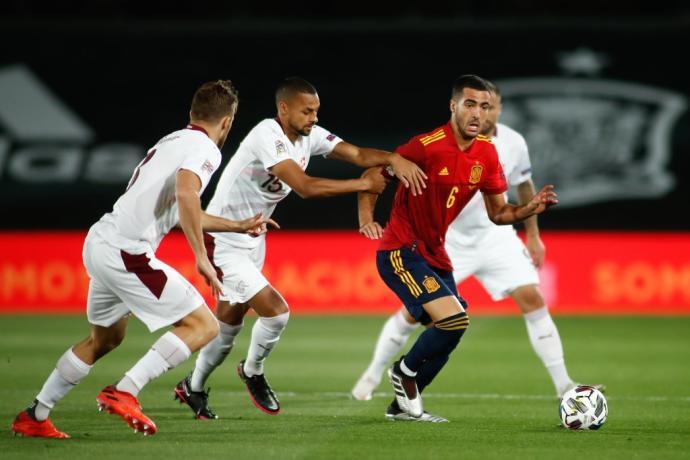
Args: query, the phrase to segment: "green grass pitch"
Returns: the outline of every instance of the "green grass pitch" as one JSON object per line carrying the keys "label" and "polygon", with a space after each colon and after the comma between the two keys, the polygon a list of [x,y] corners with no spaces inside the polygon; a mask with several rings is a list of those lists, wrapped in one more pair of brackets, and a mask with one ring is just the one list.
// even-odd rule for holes
{"label": "green grass pitch", "polygon": [[279,345],[266,363],[267,376],[281,399],[283,413],[272,418],[253,407],[234,369],[245,355],[253,317],[249,320],[228,360],[210,379],[212,406],[222,418],[216,421],[196,421],[187,407],[172,401],[172,388],[192,367],[193,359],[148,385],[139,397],[145,411],[158,423],[159,433],[149,439],[133,433],[118,417],[96,412],[95,396],[102,387],[113,382],[146,351],[155,338],[136,319],[131,320],[127,338],[121,347],[97,363],[90,376],[64,399],[51,416],[57,427],[73,435],[71,440],[48,440],[13,437],[9,428],[13,416],[30,402],[66,347],[87,334],[86,319],[73,316],[3,316],[0,320],[0,370],[2,389],[0,400],[0,458],[98,459],[171,458],[290,459],[378,458],[411,459],[434,458],[688,458],[690,454],[690,317],[555,317],[564,343],[569,371],[574,378],[584,383],[606,383],[610,412],[606,425],[599,432],[571,432],[558,427],[557,402],[547,373],[531,350],[521,317],[476,317],[448,365],[426,392],[424,408],[452,420],[447,425],[384,421],[383,414],[393,394],[385,380],[371,402],[349,400],[348,392],[367,363],[384,317],[294,315]]}

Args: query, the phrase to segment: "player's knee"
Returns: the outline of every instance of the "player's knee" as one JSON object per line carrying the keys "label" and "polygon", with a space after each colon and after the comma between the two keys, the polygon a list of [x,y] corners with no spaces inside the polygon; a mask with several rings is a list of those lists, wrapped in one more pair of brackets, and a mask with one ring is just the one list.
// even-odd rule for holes
{"label": "player's knee", "polygon": [[186,318],[183,324],[189,327],[193,330],[195,335],[199,338],[200,346],[203,346],[211,341],[219,334],[220,330],[219,322],[213,314],[209,311],[204,311],[203,313],[195,315]]}
{"label": "player's knee", "polygon": [[520,287],[511,294],[512,296],[523,313],[528,313],[544,307],[545,301],[539,289],[534,285]]}
{"label": "player's knee", "polygon": [[277,303],[267,308],[263,308],[260,313],[258,311],[259,317],[275,317],[283,315],[289,315],[290,310],[286,303]]}
{"label": "player's knee", "polygon": [[204,321],[204,323],[201,327],[203,336],[205,343],[207,343],[214,339],[219,334],[220,330],[219,322],[215,317],[211,317],[211,319],[207,321]]}
{"label": "player's knee", "polygon": [[287,325],[289,318],[289,311],[280,314],[272,317],[260,317],[259,320],[263,327],[274,332],[279,333],[283,331]]}
{"label": "player's knee", "polygon": [[116,333],[114,334],[110,334],[103,336],[91,336],[89,339],[89,344],[93,352],[94,357],[96,360],[105,355],[120,345],[124,338],[124,333]]}
{"label": "player's knee", "polygon": [[447,317],[434,323],[434,327],[440,330],[444,331],[464,333],[464,331],[468,328],[469,324],[469,318],[464,310],[463,312]]}
{"label": "player's knee", "polygon": [[442,332],[447,348],[447,352],[450,353],[458,344],[460,340],[469,326],[469,319],[465,311],[461,313],[447,317],[434,323],[434,327],[439,331]]}
{"label": "player's knee", "polygon": [[275,317],[285,315],[286,318],[289,317],[289,307],[287,303],[283,297],[276,291],[274,291],[274,295],[272,300],[271,305],[270,311],[274,318]]}
{"label": "player's knee", "polygon": [[216,316],[219,321],[228,325],[237,326],[242,324],[245,316],[250,306],[246,303],[231,304],[227,302],[220,302],[217,308]]}
{"label": "player's knee", "polygon": [[273,317],[284,314],[289,312],[289,308],[287,303],[280,293],[271,286],[269,285],[265,287],[250,300],[249,303],[252,309],[261,317]]}

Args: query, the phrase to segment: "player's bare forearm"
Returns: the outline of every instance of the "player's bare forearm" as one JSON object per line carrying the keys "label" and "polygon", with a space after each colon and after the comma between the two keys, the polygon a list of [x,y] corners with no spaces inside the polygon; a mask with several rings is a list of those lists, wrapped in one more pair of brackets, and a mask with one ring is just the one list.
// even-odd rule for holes
{"label": "player's bare forearm", "polygon": [[507,204],[491,215],[489,215],[491,221],[497,225],[510,225],[521,222],[535,215],[524,208],[526,206],[518,206],[510,204]]}
{"label": "player's bare forearm", "polygon": [[339,180],[313,177],[309,177],[302,186],[295,190],[301,197],[306,199],[323,198],[365,191],[369,188],[368,182],[362,179],[357,179]]}
{"label": "player's bare forearm", "polygon": [[[526,246],[533,263],[537,268],[541,268],[544,264],[546,249],[540,237],[538,224],[536,215],[532,215],[523,221],[526,232]],[[535,194],[534,184],[530,178],[528,180],[519,184],[517,188],[518,199],[521,205],[526,205],[531,201]]]}
{"label": "player's bare forearm", "polygon": [[260,213],[250,218],[238,221],[228,219],[202,212],[201,219],[201,224],[204,231],[211,232],[225,232],[244,233],[254,237],[258,236],[267,232],[269,226],[278,229],[281,227],[271,218],[266,218]]}
{"label": "player's bare forearm", "polygon": [[359,226],[361,227],[374,221],[374,214],[375,208],[378,198],[378,194],[376,194],[365,192],[359,192],[358,195],[358,218]]}
{"label": "player's bare forearm", "polygon": [[360,178],[356,179],[340,180],[314,177],[308,176],[293,160],[287,160],[279,163],[272,167],[271,172],[281,180],[291,187],[300,197],[307,199],[328,197],[365,191],[370,191],[376,193],[381,193],[385,187],[385,179],[380,173],[368,172]]}
{"label": "player's bare forearm", "polygon": [[358,209],[359,233],[369,239],[373,240],[377,240],[383,237],[384,231],[380,224],[374,221],[374,209],[379,195],[366,192],[360,192],[358,195]]}
{"label": "player's bare forearm", "polygon": [[[517,186],[518,201],[520,205],[528,204],[535,194],[534,184],[530,178]],[[539,231],[536,214],[525,219],[523,223],[528,238],[534,238],[539,236]]]}
{"label": "player's bare forearm", "polygon": [[182,229],[189,244],[197,258],[206,257],[206,251],[203,242],[203,238],[201,220],[202,215],[200,198],[197,191],[189,188],[180,190],[179,187],[176,191],[176,197],[178,205],[179,219],[179,224]]}
{"label": "player's bare forearm", "polygon": [[412,194],[417,195],[422,194],[426,184],[427,176],[419,166],[413,162],[396,153],[392,153],[381,150],[370,148],[361,148],[341,141],[334,149],[328,157],[347,161],[365,168],[370,168],[376,166],[389,166],[392,170],[394,174],[403,184],[407,188],[411,188]]}
{"label": "player's bare forearm", "polygon": [[195,257],[197,270],[204,278],[207,284],[211,286],[213,296],[217,299],[223,292],[223,288],[218,279],[214,268],[208,258],[206,250],[203,243],[201,202],[199,196],[200,182],[195,175],[196,182],[188,180],[190,176],[185,177],[186,170],[178,172],[176,187],[176,197],[178,205],[179,221],[186,238],[194,253]]}
{"label": "player's bare forearm", "polygon": [[521,222],[528,218],[539,214],[543,212],[551,206],[558,203],[557,196],[553,189],[553,185],[547,185],[532,197],[528,203],[518,206],[507,203],[503,194],[483,194],[488,216],[492,222],[498,225],[508,225]]}
{"label": "player's bare forearm", "polygon": [[335,159],[351,163],[363,168],[368,168],[376,166],[392,166],[393,159],[395,155],[390,152],[371,148],[362,148],[346,142],[339,142],[328,156],[329,159]]}
{"label": "player's bare forearm", "polygon": [[236,221],[209,214],[205,212],[202,212],[201,217],[201,223],[203,231],[210,232],[242,232],[244,231]]}

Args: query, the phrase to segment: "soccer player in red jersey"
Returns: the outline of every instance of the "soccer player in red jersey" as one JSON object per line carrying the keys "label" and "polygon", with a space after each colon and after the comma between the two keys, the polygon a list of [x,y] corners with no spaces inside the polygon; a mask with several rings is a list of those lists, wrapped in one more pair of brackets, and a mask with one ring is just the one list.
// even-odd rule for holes
{"label": "soccer player in red jersey", "polygon": [[[517,206],[506,203],[504,195],[507,185],[497,153],[490,139],[480,135],[480,129],[486,119],[490,105],[489,87],[481,77],[465,74],[454,81],[450,106],[451,116],[448,123],[430,132],[416,136],[396,150],[398,154],[418,164],[428,176],[427,188],[423,194],[414,196],[404,187],[398,187],[390,217],[377,252],[377,268],[384,282],[396,293],[412,316],[427,327],[406,355],[394,364],[388,372],[396,397],[386,413],[398,418],[446,420],[424,412],[421,394],[443,367],[469,325],[465,301],[459,296],[452,274],[452,265],[444,246],[447,228],[476,192],[482,191],[489,217],[494,224],[509,225],[541,213],[558,201],[552,185],[545,186],[526,204]],[[360,193],[360,216],[373,216],[377,195]]]}

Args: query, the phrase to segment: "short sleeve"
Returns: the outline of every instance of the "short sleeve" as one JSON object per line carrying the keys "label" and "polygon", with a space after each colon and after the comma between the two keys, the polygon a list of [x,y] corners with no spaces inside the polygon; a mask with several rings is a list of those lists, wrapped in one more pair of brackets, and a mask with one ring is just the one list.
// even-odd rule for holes
{"label": "short sleeve", "polygon": [[416,138],[414,138],[407,143],[400,146],[395,149],[395,153],[396,153],[411,161],[415,163],[419,166],[423,166],[425,158],[425,152],[424,147],[420,141]]}
{"label": "short sleeve", "polygon": [[489,156],[487,163],[488,170],[486,179],[480,187],[481,192],[488,195],[494,195],[506,192],[508,188],[503,168],[498,160],[498,155],[492,144],[489,152]]}
{"label": "short sleeve", "polygon": [[320,155],[325,157],[330,154],[338,143],[343,142],[343,139],[323,128],[317,125],[313,129],[310,138],[311,142],[309,156],[316,156]]}
{"label": "short sleeve", "polygon": [[247,144],[248,150],[253,153],[267,171],[276,164],[285,160],[291,159],[288,150],[287,140],[278,126],[275,126],[279,129],[271,129],[268,123],[276,123],[273,119],[260,124],[253,128],[241,144]]}
{"label": "short sleeve", "polygon": [[531,164],[529,156],[527,144],[523,137],[519,135],[519,140],[514,147],[516,158],[516,167],[509,173],[508,180],[511,185],[518,185],[530,179],[531,177]]}
{"label": "short sleeve", "polygon": [[[425,160],[425,152],[424,147],[416,137],[404,144],[396,148],[394,152],[423,168]],[[390,179],[394,178],[395,176],[391,167],[383,168],[382,174],[386,177]]]}
{"label": "short sleeve", "polygon": [[221,159],[220,153],[209,148],[198,148],[190,151],[178,169],[183,169],[188,170],[196,174],[200,179],[202,184],[201,191],[205,189],[209,182],[213,174],[219,167]]}

